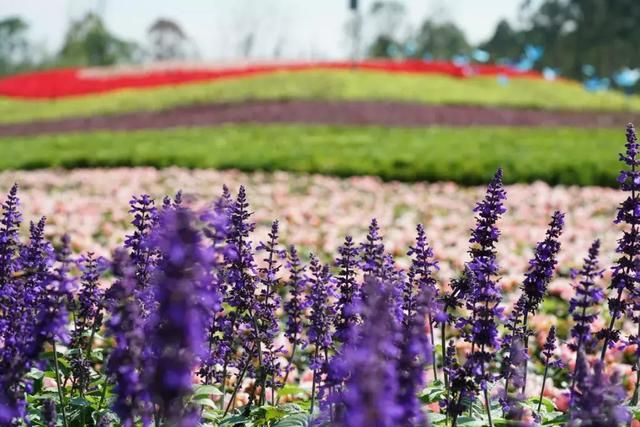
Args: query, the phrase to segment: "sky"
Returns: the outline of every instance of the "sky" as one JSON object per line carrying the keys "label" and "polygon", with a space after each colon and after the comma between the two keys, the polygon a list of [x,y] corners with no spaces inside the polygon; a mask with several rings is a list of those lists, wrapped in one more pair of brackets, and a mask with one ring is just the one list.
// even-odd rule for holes
{"label": "sky", "polygon": [[[30,26],[29,38],[50,52],[56,51],[61,45],[68,23],[90,10],[99,10],[109,29],[119,37],[144,43],[148,27],[159,17],[170,18],[179,24],[195,44],[202,58],[206,60],[234,59],[241,56],[240,44],[250,32],[255,34],[251,57],[268,58],[278,51],[280,57],[291,59],[345,58],[351,53],[344,27],[350,15],[347,6],[348,0],[0,0],[0,19],[19,14]],[[480,42],[491,36],[497,22],[503,17],[517,23],[517,12],[522,0],[401,0],[407,8],[407,24],[416,28],[425,17],[435,15],[449,18],[462,28],[472,43]],[[367,11],[374,0],[360,0],[360,10]]]}

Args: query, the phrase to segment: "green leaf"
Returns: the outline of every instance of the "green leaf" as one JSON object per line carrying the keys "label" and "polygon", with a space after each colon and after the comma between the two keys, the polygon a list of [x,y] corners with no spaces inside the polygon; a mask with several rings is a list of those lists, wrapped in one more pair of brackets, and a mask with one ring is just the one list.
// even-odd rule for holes
{"label": "green leaf", "polygon": [[563,413],[558,411],[553,411],[555,412],[548,413],[543,416],[543,420],[542,424],[545,426],[564,425],[568,421],[567,415]]}
{"label": "green leaf", "polygon": [[438,402],[443,399],[446,394],[446,391],[442,385],[438,380],[432,384],[424,389],[420,395],[420,400],[424,403],[433,403]]}
{"label": "green leaf", "polygon": [[42,379],[44,376],[44,372],[37,369],[32,369],[26,376],[27,379],[38,380]]}
{"label": "green leaf", "polygon": [[305,394],[307,391],[303,388],[300,386],[296,384],[286,384],[281,388],[277,391],[277,395],[280,396],[294,395],[301,394]]}
{"label": "green leaf", "polygon": [[90,407],[91,405],[91,401],[90,403],[87,399],[77,396],[79,397],[73,397],[69,402],[70,405],[80,407]]}
{"label": "green leaf", "polygon": [[196,399],[193,399],[192,402],[200,406],[205,407],[213,408],[217,408],[217,407],[214,401],[209,398],[200,398]]}
{"label": "green leaf", "polygon": [[220,396],[222,395],[222,392],[216,387],[212,385],[202,385],[195,388],[194,393],[193,395],[196,399],[201,397]]}
{"label": "green leaf", "polygon": [[303,413],[294,414],[288,415],[273,424],[273,427],[306,427],[310,425],[311,418],[309,414]]}
{"label": "green leaf", "polygon": [[465,416],[459,416],[457,419],[457,426],[476,427],[483,427],[487,424],[486,421],[473,418]]}
{"label": "green leaf", "polygon": [[244,427],[249,427],[253,426],[253,422],[245,416],[240,414],[236,414],[238,415],[233,415],[226,417],[220,422],[219,427],[232,427],[237,425],[241,425]]}
{"label": "green leaf", "polygon": [[439,423],[446,420],[447,416],[446,415],[441,413],[437,413],[433,412],[428,414],[429,421],[432,423]]}

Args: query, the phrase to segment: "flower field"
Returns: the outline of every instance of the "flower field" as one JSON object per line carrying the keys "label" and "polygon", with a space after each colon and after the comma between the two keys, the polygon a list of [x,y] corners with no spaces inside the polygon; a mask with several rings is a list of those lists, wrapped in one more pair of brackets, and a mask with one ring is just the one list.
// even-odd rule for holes
{"label": "flower field", "polygon": [[11,76],[0,80],[0,95],[20,98],[49,99],[91,94],[131,88],[148,88],[183,84],[192,82],[239,78],[261,74],[269,74],[279,72],[294,72],[312,70],[349,70],[355,67],[359,69],[389,73],[424,74],[438,74],[461,78],[472,76],[501,75],[508,77],[541,79],[543,75],[534,71],[523,72],[504,66],[479,64],[471,65],[459,65],[449,62],[427,62],[411,60],[398,61],[376,60],[367,60],[356,63],[350,62],[260,63],[249,63],[238,66],[208,67],[204,65],[152,66],[138,70],[125,67],[117,68],[109,71],[90,69],[56,69]]}
{"label": "flower field", "polygon": [[561,80],[550,81],[534,78],[512,78],[506,86],[502,84],[493,76],[478,76],[462,78],[439,74],[399,73],[359,70],[311,70],[291,72],[284,71],[225,79],[187,83],[174,86],[161,86],[149,88],[128,89],[55,99],[22,99],[0,95],[0,123],[10,123],[117,114],[136,111],[159,111],[197,104],[235,103],[250,100],[296,99],[394,101],[416,102],[440,105],[468,105],[547,109],[602,111],[640,111],[640,99],[636,96],[627,96],[615,91],[589,93],[577,82]]}
{"label": "flower field", "polygon": [[465,426],[544,425],[595,426],[636,425],[638,406],[637,297],[640,211],[638,142],[630,125],[625,140],[618,135],[608,157],[623,153],[616,165],[619,188],[550,186],[544,183],[508,185],[510,165],[489,176],[485,187],[461,187],[452,183],[399,183],[368,177],[334,178],[321,175],[151,168],[17,171],[0,172],[0,186],[6,189],[0,224],[0,415],[1,425],[74,426],[96,425],[215,426]]}

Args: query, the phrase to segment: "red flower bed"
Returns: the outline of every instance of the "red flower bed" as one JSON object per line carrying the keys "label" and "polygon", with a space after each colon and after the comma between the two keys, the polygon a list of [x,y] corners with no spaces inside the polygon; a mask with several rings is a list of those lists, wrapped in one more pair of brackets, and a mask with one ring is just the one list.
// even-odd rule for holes
{"label": "red flower bed", "polygon": [[[253,65],[213,69],[156,69],[145,72],[119,72],[103,75],[90,74],[83,69],[58,69],[15,75],[0,80],[0,95],[12,97],[41,99],[83,95],[106,92],[127,88],[145,88],[227,78],[234,78],[280,71],[297,71],[315,69],[351,69],[354,65],[350,62],[318,62],[314,63],[289,63]],[[524,77],[541,78],[538,72],[521,72],[508,67],[492,65],[459,66],[448,62],[396,61],[378,61],[361,61],[356,65],[361,69],[397,73],[441,74],[459,77],[466,77],[474,75],[504,75],[512,77]]]}

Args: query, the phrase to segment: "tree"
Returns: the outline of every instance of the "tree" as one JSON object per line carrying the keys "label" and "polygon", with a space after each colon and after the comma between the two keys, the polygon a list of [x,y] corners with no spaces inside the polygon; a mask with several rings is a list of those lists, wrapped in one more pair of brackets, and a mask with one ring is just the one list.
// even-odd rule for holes
{"label": "tree", "polygon": [[150,52],[151,57],[155,60],[166,60],[185,59],[192,56],[191,47],[188,37],[179,25],[175,22],[169,19],[159,18],[150,26],[147,32],[151,47]]}
{"label": "tree", "polygon": [[406,9],[403,3],[393,0],[379,0],[374,2],[370,8],[368,22],[370,21],[374,36],[372,44],[367,49],[368,56],[375,57],[388,57],[392,46],[399,47],[399,33],[406,15]]}
{"label": "tree", "polygon": [[71,23],[64,40],[63,46],[58,55],[58,63],[63,66],[110,65],[119,63],[136,61],[140,55],[140,50],[136,43],[122,40],[110,33],[99,16],[90,12],[80,19]]}
{"label": "tree", "polygon": [[466,39],[464,32],[453,23],[449,21],[443,22],[438,22],[428,19],[424,22],[415,37],[416,45],[416,51],[415,56],[421,58],[428,54],[435,59],[449,59],[458,54],[469,54],[472,48]]}
{"label": "tree", "polygon": [[26,38],[26,33],[28,29],[28,25],[25,21],[18,17],[9,17],[4,19],[0,20],[0,74],[6,74],[15,72],[28,65],[30,58],[29,59],[30,46]]}
{"label": "tree", "polygon": [[479,48],[490,52],[494,58],[505,58],[514,59],[520,56],[525,46],[524,33],[513,29],[507,20],[503,19],[497,25],[493,35],[489,40],[479,45]]}

